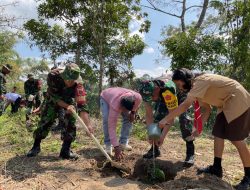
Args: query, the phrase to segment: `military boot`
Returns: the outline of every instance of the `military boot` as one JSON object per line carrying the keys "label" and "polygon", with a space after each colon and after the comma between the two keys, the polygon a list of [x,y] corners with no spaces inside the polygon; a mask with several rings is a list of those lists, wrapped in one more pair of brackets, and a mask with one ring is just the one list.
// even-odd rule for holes
{"label": "military boot", "polygon": [[186,167],[190,167],[194,165],[195,157],[195,149],[193,141],[189,142],[186,142],[186,158],[184,162],[184,164]]}
{"label": "military boot", "polygon": [[33,157],[37,156],[40,152],[40,147],[41,139],[35,139],[32,149],[27,153],[27,157]]}
{"label": "military boot", "polygon": [[62,145],[61,151],[59,157],[61,157],[63,159],[69,159],[76,160],[80,157],[78,155],[74,153],[70,150],[71,142],[72,141],[64,141]]}
{"label": "military boot", "polygon": [[[143,158],[148,159],[152,159],[153,157],[153,146],[152,146],[149,151],[145,154],[144,153]],[[159,157],[161,154],[158,146],[155,145],[154,154],[155,158]]]}

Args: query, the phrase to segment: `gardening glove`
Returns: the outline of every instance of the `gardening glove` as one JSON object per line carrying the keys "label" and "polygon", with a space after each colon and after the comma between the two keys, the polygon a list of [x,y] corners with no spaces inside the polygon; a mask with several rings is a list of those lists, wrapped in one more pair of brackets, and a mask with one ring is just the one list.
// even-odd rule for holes
{"label": "gardening glove", "polygon": [[117,147],[114,147],[115,154],[115,158],[118,162],[119,161],[124,158],[122,157],[124,156],[120,146],[116,146]]}

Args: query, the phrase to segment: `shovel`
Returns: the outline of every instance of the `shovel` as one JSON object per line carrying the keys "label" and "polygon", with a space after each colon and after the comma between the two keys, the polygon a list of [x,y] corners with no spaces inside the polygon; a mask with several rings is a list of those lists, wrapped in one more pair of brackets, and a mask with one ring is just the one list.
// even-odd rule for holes
{"label": "shovel", "polygon": [[[75,111],[73,111],[73,115],[80,124],[83,129],[84,127],[84,130],[90,134],[90,136],[97,146],[101,151],[103,154],[111,164],[111,166],[116,168],[120,170],[125,172],[125,173],[129,174],[131,173],[131,169],[121,165],[121,164],[112,160],[111,158],[101,145],[97,138],[91,133],[89,131],[87,127],[83,121],[78,115]],[[105,163],[106,165],[107,163],[107,162]]]}

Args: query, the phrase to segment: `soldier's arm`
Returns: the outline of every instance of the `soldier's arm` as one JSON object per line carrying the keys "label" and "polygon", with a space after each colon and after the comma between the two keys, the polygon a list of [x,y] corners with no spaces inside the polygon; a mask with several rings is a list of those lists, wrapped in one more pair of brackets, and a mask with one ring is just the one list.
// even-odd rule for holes
{"label": "soldier's arm", "polygon": [[58,99],[57,101],[57,105],[58,105],[63,108],[67,110],[68,109],[70,105],[65,102],[62,100]]}
{"label": "soldier's arm", "polygon": [[175,109],[170,112],[169,113],[166,117],[161,120],[159,124],[160,128],[163,128],[167,126],[165,125],[167,125],[176,117],[180,115],[186,111],[192,104],[195,100],[195,98],[188,96],[186,100]]}
{"label": "soldier's arm", "polygon": [[148,125],[152,124],[154,120],[153,117],[153,109],[149,102],[144,102],[146,113],[146,124]]}
{"label": "soldier's arm", "polygon": [[[80,112],[80,116],[83,121],[88,128],[89,132],[92,133],[94,132],[94,130],[91,123],[88,112]],[[87,131],[87,135],[91,135],[88,133]]]}
{"label": "soldier's arm", "polygon": [[[82,84],[83,83],[78,83],[80,84],[77,84],[75,95],[75,99],[77,104],[78,111],[81,118],[84,122],[88,128],[90,133],[93,133],[94,131],[92,126],[91,123],[89,116],[89,110],[86,98],[87,94]],[[89,135],[91,135],[88,132],[86,133]]]}

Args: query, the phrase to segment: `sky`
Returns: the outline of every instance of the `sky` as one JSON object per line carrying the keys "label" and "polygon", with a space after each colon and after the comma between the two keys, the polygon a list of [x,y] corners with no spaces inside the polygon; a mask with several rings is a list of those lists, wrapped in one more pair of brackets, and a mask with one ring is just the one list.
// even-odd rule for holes
{"label": "sky", "polygon": [[[147,8],[143,8],[142,12],[143,11],[148,13],[148,19],[151,23],[151,27],[149,32],[145,34],[139,34],[144,40],[147,46],[142,54],[133,58],[132,63],[137,77],[140,77],[144,74],[148,74],[153,77],[157,77],[165,73],[165,71],[169,68],[170,64],[170,59],[162,59],[159,42],[162,38],[161,33],[163,27],[169,25],[179,25],[179,21],[178,19],[156,11]],[[33,0],[18,0],[18,4],[14,7],[9,7],[5,10],[8,14],[13,15],[20,16],[25,19],[37,18],[37,10],[36,12],[37,3]],[[21,57],[26,57],[41,58],[43,54],[37,47],[30,47],[27,40],[22,40],[15,46],[15,50],[18,52]],[[132,22],[130,25],[131,34],[138,33],[138,22]],[[196,15],[192,12],[188,15],[187,20],[195,19]],[[16,0],[1,0],[1,4],[8,3],[12,2]],[[19,19],[17,24],[21,26],[23,22],[23,19]],[[142,0],[142,5],[149,5],[146,0]],[[199,3],[201,0],[194,0],[191,2]]]}

